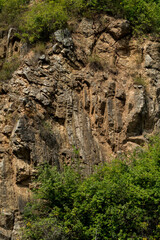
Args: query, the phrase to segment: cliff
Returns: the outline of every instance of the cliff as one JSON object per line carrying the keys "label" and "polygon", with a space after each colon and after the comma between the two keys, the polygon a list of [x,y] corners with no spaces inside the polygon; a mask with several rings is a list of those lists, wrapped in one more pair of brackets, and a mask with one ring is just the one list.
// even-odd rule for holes
{"label": "cliff", "polygon": [[10,29],[9,33],[1,31],[0,57],[2,60],[17,55],[21,60],[21,64],[10,80],[0,82],[0,215],[0,239],[16,239],[16,233],[20,226],[21,220],[21,213],[30,196],[31,181],[35,172],[34,167],[43,162],[48,162],[61,168],[63,164],[76,164],[77,155],[75,149],[79,151],[78,155],[81,167],[86,175],[91,173],[94,165],[107,161],[124,151],[129,151],[146,142],[149,136],[158,132],[160,127],[160,41],[150,36],[138,38],[132,37],[129,22],[102,15],[92,20],[84,18],[79,21],[69,23],[69,29],[59,30],[54,33],[50,42],[45,45],[44,53],[32,50],[26,44],[21,42],[15,34],[15,29]]}

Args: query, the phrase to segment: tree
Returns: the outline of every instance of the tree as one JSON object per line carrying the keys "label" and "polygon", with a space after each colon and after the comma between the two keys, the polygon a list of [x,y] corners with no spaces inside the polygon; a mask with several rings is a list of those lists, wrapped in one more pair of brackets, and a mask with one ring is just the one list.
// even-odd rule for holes
{"label": "tree", "polygon": [[[142,149],[120,160],[115,160],[111,163],[100,166],[96,169],[95,173],[87,177],[82,180],[79,174],[69,167],[65,167],[63,172],[58,172],[56,168],[47,166],[40,170],[38,178],[39,187],[34,190],[35,195],[38,200],[34,200],[33,204],[28,205],[25,211],[26,226],[24,232],[24,239],[34,239],[38,240],[53,239],[86,240],[100,239],[102,240],[111,239],[141,239],[145,238],[152,239],[160,239],[160,145],[160,140],[158,136],[150,140],[147,150]],[[47,228],[47,236],[45,234]]]}

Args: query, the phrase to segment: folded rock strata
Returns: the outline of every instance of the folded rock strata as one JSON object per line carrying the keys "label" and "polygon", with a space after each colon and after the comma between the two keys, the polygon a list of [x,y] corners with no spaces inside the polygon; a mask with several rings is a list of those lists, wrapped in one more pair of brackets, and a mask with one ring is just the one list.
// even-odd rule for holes
{"label": "folded rock strata", "polygon": [[[46,51],[42,54],[35,53],[27,48],[26,44],[22,44],[14,35],[14,29],[10,30],[8,36],[5,31],[0,34],[1,39],[0,54],[1,60],[18,53],[23,62],[9,81],[0,83],[0,239],[14,240],[21,223],[21,218],[20,214],[23,210],[26,203],[30,197],[31,180],[35,173],[34,167],[41,163],[46,162],[55,165],[59,168],[65,163],[75,165],[78,160],[85,175],[92,173],[94,165],[108,160],[124,151],[129,151],[146,142],[149,136],[159,131],[160,127],[160,42],[152,37],[137,39],[131,36],[130,24],[125,20],[112,18],[107,16],[99,16],[93,20],[83,19],[79,22],[70,22],[70,26],[73,30],[72,34],[68,29],[55,31],[51,42],[46,44]],[[80,150],[77,155],[75,149]]]}

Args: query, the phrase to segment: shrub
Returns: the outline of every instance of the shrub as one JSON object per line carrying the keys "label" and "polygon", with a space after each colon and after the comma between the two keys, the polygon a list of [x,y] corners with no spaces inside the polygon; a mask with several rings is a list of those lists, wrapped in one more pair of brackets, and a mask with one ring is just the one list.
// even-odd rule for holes
{"label": "shrub", "polygon": [[1,15],[0,17],[1,21],[2,21],[15,26],[15,25],[18,26],[20,21],[21,14],[26,10],[26,7],[29,2],[29,0],[10,0],[4,1],[6,0],[0,0],[0,5]]}
{"label": "shrub", "polygon": [[16,26],[23,33],[23,37],[31,42],[48,40],[49,38],[55,30],[65,27],[69,18],[74,16],[86,16],[93,17],[97,13],[105,13],[110,14],[117,17],[123,17],[129,20],[133,28],[134,34],[147,33],[154,32],[159,33],[160,29],[160,2],[157,0],[92,0],[48,0],[40,1],[29,4],[30,0],[0,0],[0,13],[1,24],[6,23],[12,26]]}
{"label": "shrub", "polygon": [[146,0],[89,0],[86,5],[88,11],[88,8],[91,9],[101,12],[109,13],[115,16],[118,16],[123,17],[129,20],[130,21],[133,28],[134,33],[136,34],[152,32],[158,32],[159,34],[160,28],[160,2],[155,0],[148,1]]}
{"label": "shrub", "polygon": [[34,4],[31,9],[25,13],[23,20],[23,25],[21,25],[21,29],[24,37],[28,38],[30,42],[34,42],[38,40],[48,40],[49,38],[55,30],[65,27],[70,16],[74,16],[72,15],[75,14],[80,11],[83,5],[81,0],[72,0],[68,1],[66,0],[62,0],[60,1],[47,1],[41,2]]}
{"label": "shrub", "polygon": [[160,237],[160,144],[160,138],[156,137],[151,139],[147,150],[140,150],[131,154],[129,158],[113,161],[112,163],[101,166],[90,176],[81,180],[80,176],[72,169],[66,167],[63,172],[58,172],[56,168],[47,166],[40,169],[36,187],[34,190],[35,195],[38,200],[36,200],[26,208],[25,213],[26,225],[24,229],[24,234],[23,239],[44,239],[60,239],[81,240],[102,239],[100,240],[115,239],[159,239]]}
{"label": "shrub", "polygon": [[142,33],[146,32],[147,33],[152,31],[155,32],[159,32],[160,30],[160,3],[154,0],[147,1],[143,0],[122,0],[123,9],[123,13],[126,18],[130,21],[134,29],[134,33]]}

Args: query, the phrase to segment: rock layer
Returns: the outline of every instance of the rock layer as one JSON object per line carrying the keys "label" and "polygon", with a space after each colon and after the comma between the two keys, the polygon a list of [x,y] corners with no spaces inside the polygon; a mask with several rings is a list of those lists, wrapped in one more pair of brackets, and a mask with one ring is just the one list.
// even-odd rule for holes
{"label": "rock layer", "polygon": [[27,47],[14,37],[14,29],[10,30],[8,36],[5,32],[1,34],[0,58],[9,57],[18,52],[23,60],[21,65],[9,81],[0,83],[0,183],[0,239],[16,239],[16,235],[21,223],[21,213],[30,196],[31,180],[35,173],[34,167],[43,162],[47,162],[61,168],[64,163],[80,166],[85,174],[91,174],[94,165],[102,162],[109,161],[111,157],[134,148],[145,143],[150,135],[159,131],[160,125],[160,45],[159,41],[150,37],[138,39],[131,37],[130,25],[126,20],[116,19],[106,16],[99,16],[93,20],[83,19],[75,23],[70,22],[71,33],[68,29],[55,31],[51,42],[46,44],[46,48],[43,54],[31,51],[26,54]]}

